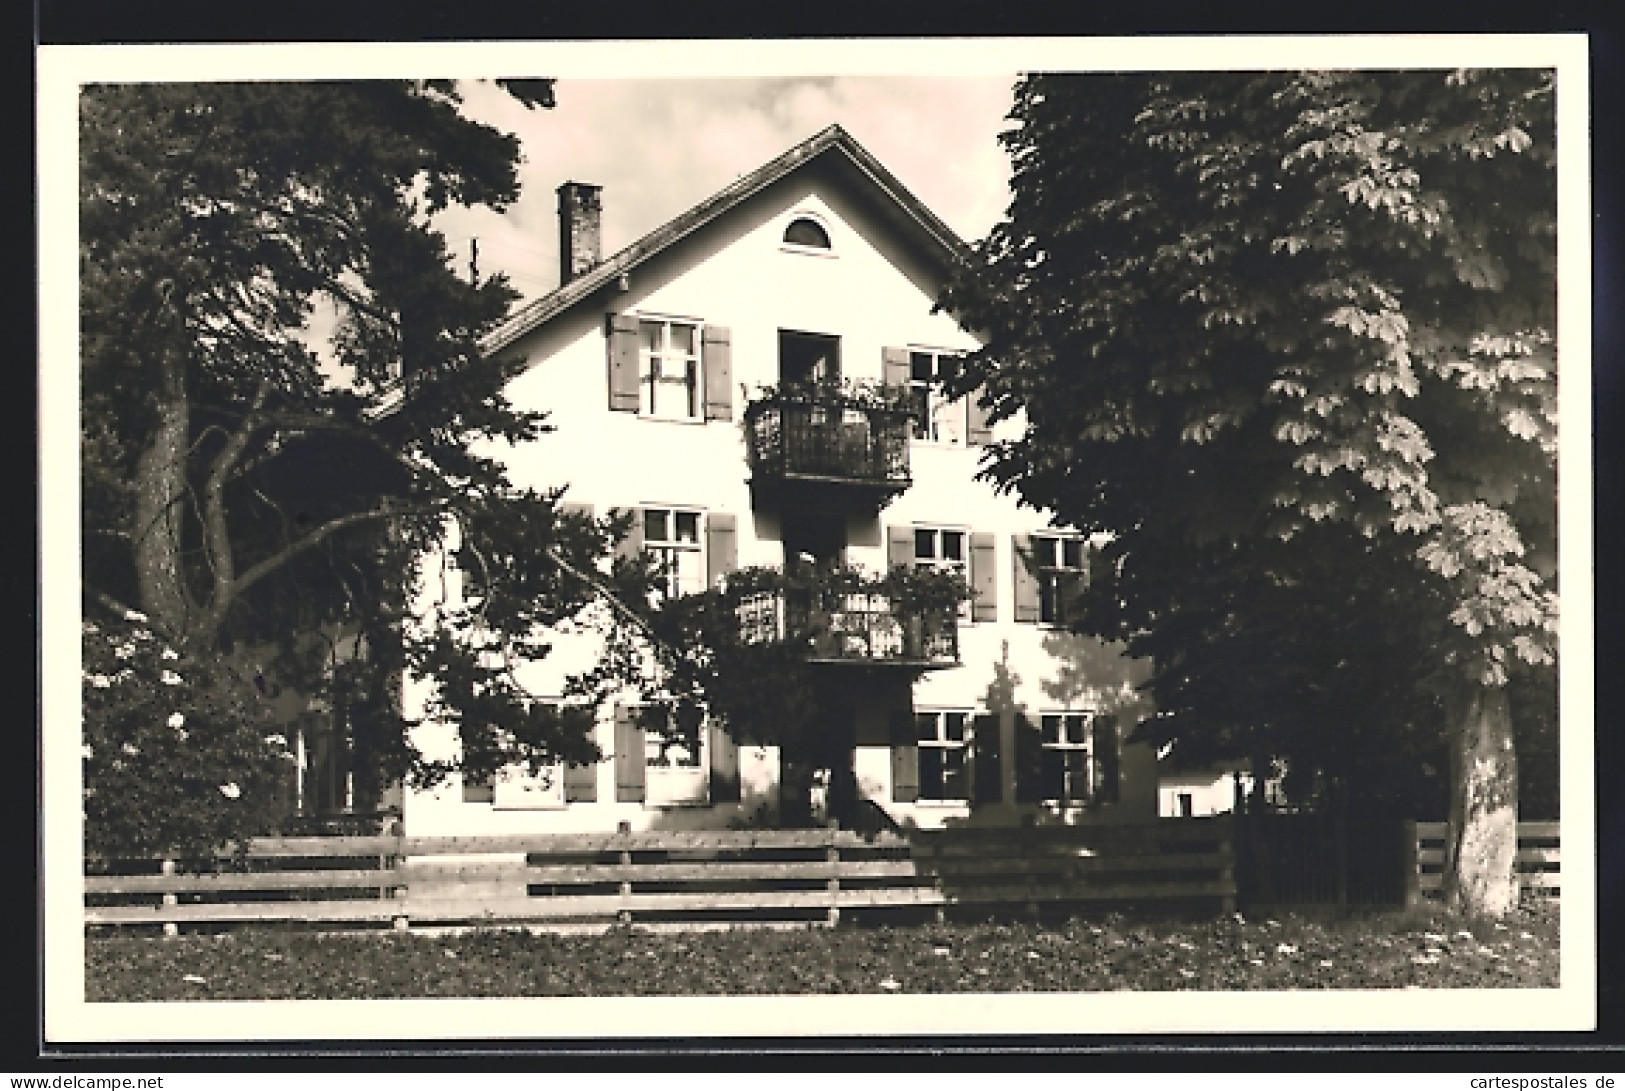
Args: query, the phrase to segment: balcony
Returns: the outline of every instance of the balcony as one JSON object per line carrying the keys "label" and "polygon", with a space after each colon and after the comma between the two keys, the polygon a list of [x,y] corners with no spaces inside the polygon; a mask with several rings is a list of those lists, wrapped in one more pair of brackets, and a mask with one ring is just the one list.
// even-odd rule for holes
{"label": "balcony", "polygon": [[855,505],[877,509],[911,485],[909,462],[910,413],[906,407],[879,396],[818,389],[810,391],[773,391],[747,404],[743,416],[752,489],[759,501],[798,507],[846,509]]}
{"label": "balcony", "polygon": [[806,648],[808,662],[834,665],[895,666],[927,670],[959,666],[957,611],[937,605],[921,606],[908,604],[885,592],[824,585],[814,581],[796,581],[780,589],[759,591],[742,598],[737,607],[742,639],[748,643],[782,642]]}

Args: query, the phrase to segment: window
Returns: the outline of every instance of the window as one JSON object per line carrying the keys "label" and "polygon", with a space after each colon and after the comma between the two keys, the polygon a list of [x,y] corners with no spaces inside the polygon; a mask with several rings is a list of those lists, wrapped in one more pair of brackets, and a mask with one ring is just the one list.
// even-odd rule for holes
{"label": "window", "polygon": [[701,726],[692,745],[668,737],[662,730],[668,722],[670,708],[662,706],[645,706],[638,713],[637,720],[642,741],[642,767],[638,774],[643,780],[642,799],[646,806],[704,806],[710,802],[708,756],[706,749],[706,727]]}
{"label": "window", "polygon": [[701,342],[699,325],[689,322],[643,318],[639,322],[640,412],[645,415],[667,419],[690,420],[703,419],[700,392],[700,360]]}
{"label": "window", "polygon": [[1075,537],[1035,535],[1032,542],[1039,596],[1039,621],[1064,626],[1076,618],[1075,597],[1084,585],[1086,552],[1085,541]]}
{"label": "window", "polygon": [[915,714],[919,776],[918,799],[943,802],[968,802],[970,793],[967,727],[971,717],[969,711],[922,711]]}
{"label": "window", "polygon": [[789,245],[824,250],[829,250],[831,246],[829,235],[822,225],[810,218],[803,216],[795,219],[788,226],[783,237],[783,242]]}
{"label": "window", "polygon": [[693,510],[647,507],[642,510],[644,549],[656,557],[663,582],[662,591],[667,598],[703,591],[706,582],[700,532],[701,513]]}
{"label": "window", "polygon": [[1194,803],[1192,793],[1184,792],[1177,794],[1176,799],[1179,818],[1192,818],[1194,814]]}
{"label": "window", "polygon": [[955,446],[965,446],[967,439],[967,400],[963,398],[949,400],[941,385],[958,371],[959,354],[929,350],[910,350],[910,386],[914,411],[913,434],[916,440]]}
{"label": "window", "polygon": [[[956,573],[962,578],[968,579],[968,533],[964,529],[915,527],[914,532],[914,567],[919,568],[929,567]],[[970,617],[970,602],[960,602],[959,615],[965,618]]]}
{"label": "window", "polygon": [[644,727],[645,765],[649,770],[678,769],[699,769],[701,765],[701,755],[697,747],[691,747],[683,742],[666,736],[662,730],[669,717],[669,708],[651,706],[642,709],[641,720]]}
{"label": "window", "polygon": [[1041,715],[1042,750],[1041,759],[1041,796],[1044,801],[1063,804],[1089,803],[1094,798],[1094,764],[1090,745],[1092,713],[1051,713]]}
{"label": "window", "polygon": [[[556,761],[533,769],[528,763],[519,762],[505,766],[493,775],[464,779],[462,797],[464,803],[489,803],[497,810],[558,809],[572,803],[591,802],[596,799],[596,765],[567,765]],[[590,707],[553,700],[542,702],[543,709],[592,738],[594,717]]]}
{"label": "window", "polygon": [[788,330],[780,330],[778,335],[780,382],[785,387],[832,382],[840,378],[840,336]]}

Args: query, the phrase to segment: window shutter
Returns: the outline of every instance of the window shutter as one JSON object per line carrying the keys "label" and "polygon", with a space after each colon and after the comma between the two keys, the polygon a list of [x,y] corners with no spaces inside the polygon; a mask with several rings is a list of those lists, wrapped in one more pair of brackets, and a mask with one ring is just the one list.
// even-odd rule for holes
{"label": "window shutter", "polygon": [[642,552],[644,547],[643,512],[641,508],[634,507],[629,509],[633,519],[631,529],[617,544],[615,550],[615,557],[636,560]]}
{"label": "window shutter", "polygon": [[614,760],[616,777],[616,802],[642,802],[645,797],[645,756],[644,731],[633,718],[633,709],[617,703],[615,710]]}
{"label": "window shutter", "polygon": [[704,375],[704,415],[706,420],[732,420],[731,334],[729,328],[706,325],[702,333],[702,356]]}
{"label": "window shutter", "polygon": [[[566,803],[581,802],[595,802],[597,798],[597,762],[583,764],[565,763],[562,775],[564,799]],[[594,741],[596,723],[593,711],[585,706],[560,706],[561,715],[567,725],[579,730],[589,741]]]}
{"label": "window shutter", "polygon": [[597,802],[597,764],[571,764],[565,764],[563,776],[564,795],[566,803],[587,802]]}
{"label": "window shutter", "polygon": [[732,513],[714,512],[707,515],[706,526],[706,560],[708,585],[715,589],[720,578],[738,568],[736,518]]}
{"label": "window shutter", "polygon": [[991,424],[989,422],[990,411],[979,403],[980,391],[973,391],[966,396],[968,416],[967,429],[967,444],[973,446],[986,445],[992,442]]}
{"label": "window shutter", "polygon": [[471,780],[465,776],[462,787],[462,803],[492,803],[494,799],[494,783],[491,777]]}
{"label": "window shutter", "polygon": [[887,530],[887,560],[889,568],[912,567],[915,558],[914,545],[914,528],[910,526],[890,526]]}
{"label": "window shutter", "polygon": [[994,535],[990,533],[972,533],[970,544],[970,580],[973,593],[971,617],[975,621],[997,621],[997,605],[996,546]]}
{"label": "window shutter", "polygon": [[1092,749],[1095,759],[1096,797],[1099,802],[1115,803],[1119,801],[1120,772],[1119,733],[1117,720],[1114,715],[1096,715],[1091,723]]}
{"label": "window shutter", "polygon": [[990,712],[974,716],[972,743],[973,781],[973,802],[977,805],[997,804],[1002,798],[1002,775],[1000,749],[1000,717]]}
{"label": "window shutter", "polygon": [[918,797],[919,783],[917,743],[913,713],[905,710],[894,710],[890,717],[891,750],[892,798],[894,802],[914,802]]}
{"label": "window shutter", "polygon": [[638,320],[636,316],[612,313],[608,317],[608,375],[609,409],[613,411],[637,412],[639,408],[639,382],[640,374],[638,332]]}
{"label": "window shutter", "polygon": [[1016,622],[1035,623],[1040,620],[1039,589],[1032,535],[1014,535],[1012,539],[1014,561],[1013,566],[1014,612]]}
{"label": "window shutter", "polygon": [[911,362],[909,349],[899,347],[884,347],[882,351],[883,383],[888,386],[905,386],[909,384],[911,376]]}
{"label": "window shutter", "polygon": [[707,725],[707,744],[710,756],[710,795],[712,803],[739,802],[741,795],[737,745],[728,733],[719,724],[712,722]]}
{"label": "window shutter", "polygon": [[1040,726],[1024,715],[1017,713],[1015,723],[1016,775],[1016,803],[1037,803],[1042,797],[1043,754]]}

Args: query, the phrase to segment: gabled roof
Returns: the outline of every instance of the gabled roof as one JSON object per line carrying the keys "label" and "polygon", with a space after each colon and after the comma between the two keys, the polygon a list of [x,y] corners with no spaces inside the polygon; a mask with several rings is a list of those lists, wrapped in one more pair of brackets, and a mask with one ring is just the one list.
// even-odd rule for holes
{"label": "gabled roof", "polygon": [[969,248],[953,230],[903,186],[900,181],[838,124],[833,124],[721,190],[554,291],[522,307],[480,343],[485,353],[495,353],[661,252],[719,218],[774,183],[823,157],[868,189],[887,218],[909,235],[946,268],[965,257]]}

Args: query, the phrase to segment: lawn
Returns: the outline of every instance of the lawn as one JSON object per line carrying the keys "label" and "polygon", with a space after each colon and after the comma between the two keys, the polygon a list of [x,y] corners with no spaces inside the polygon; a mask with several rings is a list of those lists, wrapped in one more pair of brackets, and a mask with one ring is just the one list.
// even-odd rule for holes
{"label": "lawn", "polygon": [[1299,917],[1148,922],[1113,916],[1049,926],[1022,922],[764,931],[649,933],[620,928],[596,935],[533,934],[515,930],[436,936],[401,933],[333,934],[262,931],[175,937],[94,936],[87,939],[87,1000],[97,1001],[535,996],[578,996],[1186,990],[1553,987],[1558,984],[1558,918],[1555,906],[1534,905],[1501,922],[1465,921],[1436,908],[1327,920]]}

